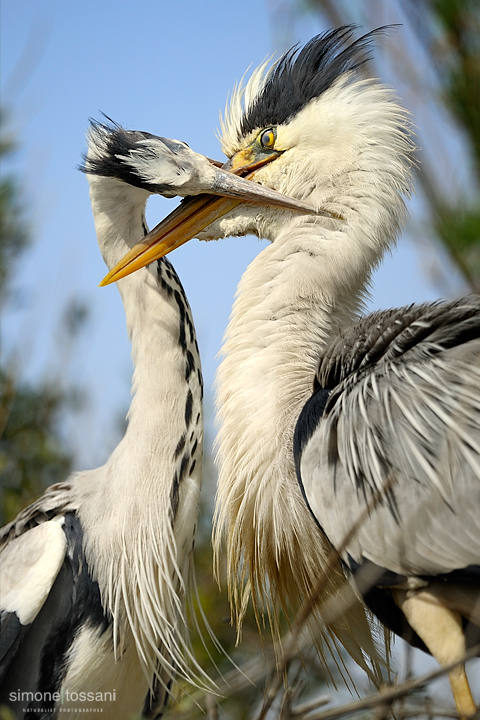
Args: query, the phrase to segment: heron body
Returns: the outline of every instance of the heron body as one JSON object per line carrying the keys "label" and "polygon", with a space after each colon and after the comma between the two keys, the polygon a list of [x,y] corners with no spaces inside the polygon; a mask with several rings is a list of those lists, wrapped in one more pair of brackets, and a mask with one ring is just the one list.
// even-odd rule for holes
{"label": "heron body", "polygon": [[[405,215],[405,202],[411,191],[415,150],[409,114],[398,104],[392,91],[374,80],[362,78],[357,70],[367,61],[372,33],[354,41],[351,27],[342,27],[313,39],[302,49],[294,48],[270,68],[260,67],[244,86],[237,86],[223,121],[221,143],[229,159],[224,167],[240,175],[253,172],[257,182],[313,204],[322,215],[295,215],[286,210],[240,206],[187,233],[205,240],[251,233],[272,241],[246,269],[241,281],[226,334],[218,376],[219,450],[219,483],[214,540],[217,551],[226,532],[230,589],[241,621],[249,594],[257,609],[271,591],[270,617],[274,625],[279,608],[294,609],[310,591],[332,545],[339,552],[344,570],[355,578],[369,606],[388,627],[429,651],[444,665],[461,662],[449,675],[458,711],[464,718],[476,710],[461,661],[466,648],[478,638],[480,581],[480,378],[479,297],[473,295],[457,302],[399,309],[360,320],[372,272],[396,238]],[[152,236],[148,262],[188,239],[169,229],[167,220]],[[352,613],[335,631],[347,647],[350,633],[365,652],[369,634]],[[339,590],[338,566],[325,585],[323,599]],[[124,274],[142,265],[141,252],[133,265],[121,267]]]}
{"label": "heron body", "polygon": [[[229,117],[223,142],[233,168],[247,164],[257,137],[262,142],[269,125],[276,129],[272,151],[283,151],[256,176],[288,195],[299,196],[345,219],[264,217],[263,223],[229,216],[222,221],[228,234],[260,231],[273,242],[252,263],[243,276],[227,331],[219,374],[219,526],[226,523],[232,568],[243,551],[256,581],[260,570],[253,558],[267,535],[277,551],[268,574],[273,577],[287,523],[299,513],[298,488],[292,484],[294,461],[311,512],[323,532],[355,575],[367,560],[383,570],[364,593],[373,611],[391,628],[429,649],[445,665],[463,658],[466,647],[479,641],[480,531],[480,303],[478,296],[445,306],[399,310],[356,323],[372,271],[398,232],[410,188],[413,146],[408,118],[389,90],[374,81],[358,79],[353,72],[362,41],[344,46],[351,33],[344,28],[311,42],[300,52],[287,55],[266,79],[237,125]],[[300,89],[315,72],[332,84],[282,119],[280,99],[279,123],[268,104],[283,85],[286,96],[296,75]],[[463,676],[458,682],[451,676],[457,707],[465,717],[476,708]],[[439,643],[440,621],[428,621],[429,609],[441,605],[457,629],[447,633],[452,645]],[[322,415],[310,399],[314,384],[330,392]],[[424,592],[427,620],[406,608],[412,596]],[[294,522],[291,531],[310,556],[303,528]],[[331,388],[325,367],[332,367],[343,379]],[[256,550],[246,550],[245,525],[250,526]],[[292,444],[299,415],[304,425],[297,430],[296,458]],[[374,492],[383,493],[376,508],[369,507]],[[360,526],[350,541],[343,545],[355,522]],[[452,599],[453,585],[458,585],[458,606]],[[199,236],[220,234],[218,225]],[[438,585],[451,584],[444,596],[438,592]],[[373,592],[377,582],[393,589]],[[315,393],[323,404],[326,393]],[[259,567],[270,566],[265,556]]]}
{"label": "heron body", "polygon": [[[72,476],[66,483],[52,487],[2,531],[2,640],[6,645],[2,659],[1,701],[13,709],[16,717],[56,717],[60,708],[80,717],[89,707],[100,708],[105,718],[129,718],[143,712],[145,717],[156,717],[164,706],[173,677],[197,675],[186,636],[185,599],[189,583],[201,481],[203,432],[201,367],[192,316],[183,288],[170,262],[162,260],[137,275],[117,283],[124,305],[134,364],[133,393],[125,435],[103,467]],[[99,247],[109,268],[146,233],[145,207],[150,191],[144,188],[126,154],[137,149],[141,135],[94,123],[89,133],[89,149],[85,163]]]}

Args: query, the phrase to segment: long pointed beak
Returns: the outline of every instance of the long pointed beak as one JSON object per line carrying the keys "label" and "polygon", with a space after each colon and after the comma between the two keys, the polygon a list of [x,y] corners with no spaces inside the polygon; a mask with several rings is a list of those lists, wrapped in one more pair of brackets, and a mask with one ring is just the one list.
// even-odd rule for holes
{"label": "long pointed beak", "polygon": [[[202,194],[185,198],[178,207],[150,232],[122,258],[118,264],[105,276],[99,286],[105,286],[124,277],[162,257],[194,237],[204,229],[242,203],[252,203],[283,208],[298,212],[324,215],[332,218],[328,212],[317,211],[309,205],[299,200],[285,196],[271,189],[227,171],[216,168],[214,179],[208,188],[209,194]],[[253,178],[253,172],[248,177]],[[257,162],[255,169],[259,167]]]}
{"label": "long pointed beak", "polygon": [[167,254],[185,243],[217,219],[221,217],[240,204],[243,200],[204,194],[187,198],[181,202],[179,206],[153,229],[121,259],[113,269],[103,279],[99,286],[104,286],[123,278]]}

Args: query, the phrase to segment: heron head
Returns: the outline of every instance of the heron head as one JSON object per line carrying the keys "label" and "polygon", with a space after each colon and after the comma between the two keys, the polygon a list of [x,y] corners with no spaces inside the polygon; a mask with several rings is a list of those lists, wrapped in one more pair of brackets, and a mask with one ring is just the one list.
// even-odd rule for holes
{"label": "heron head", "polygon": [[273,64],[265,63],[255,70],[247,82],[236,87],[221,122],[221,145],[228,158],[221,171],[231,176],[233,186],[244,178],[253,186],[273,189],[285,196],[303,203],[302,216],[291,206],[279,207],[239,191],[236,199],[206,197],[194,202],[188,200],[161,223],[112,270],[101,284],[108,284],[153,261],[194,237],[206,240],[254,233],[273,242],[286,223],[307,223],[330,228],[359,216],[374,188],[378,196],[378,206],[385,209],[384,225],[390,227],[403,212],[403,196],[409,193],[413,150],[408,114],[396,103],[391,90],[358,74],[369,57],[372,40],[383,28],[353,40],[353,27],[345,26],[314,38],[302,48],[294,47]]}

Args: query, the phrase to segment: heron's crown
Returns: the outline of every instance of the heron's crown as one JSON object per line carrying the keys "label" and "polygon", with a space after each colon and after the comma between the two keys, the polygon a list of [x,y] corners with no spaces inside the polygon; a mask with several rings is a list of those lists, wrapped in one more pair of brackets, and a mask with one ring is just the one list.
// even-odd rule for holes
{"label": "heron's crown", "polygon": [[370,50],[374,37],[386,29],[378,28],[352,41],[355,25],[347,25],[313,37],[302,49],[296,44],[271,66],[266,62],[257,68],[245,84],[242,80],[234,90],[221,122],[221,138],[222,148],[229,157],[235,152],[241,139],[260,129],[286,123],[294,117],[312,100],[326,91],[343,75],[349,73],[353,74],[370,59]]}
{"label": "heron's crown", "polygon": [[162,192],[149,174],[144,172],[145,168],[155,168],[155,162],[163,159],[166,154],[175,154],[185,148],[185,144],[179,141],[163,138],[144,131],[128,131],[107,117],[105,122],[91,120],[87,138],[88,150],[83,163],[79,169],[88,174],[115,178],[135,187],[143,189],[150,193]]}

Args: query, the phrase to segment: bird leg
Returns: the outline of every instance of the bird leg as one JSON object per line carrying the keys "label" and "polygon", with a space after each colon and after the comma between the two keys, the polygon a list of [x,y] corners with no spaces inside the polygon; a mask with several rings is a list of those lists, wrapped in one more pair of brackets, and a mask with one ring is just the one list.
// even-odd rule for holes
{"label": "bird leg", "polygon": [[[425,590],[405,590],[393,589],[394,598],[411,626],[422,640],[435,658],[444,667],[450,665],[457,660],[461,660],[464,656],[466,651],[462,622],[462,616],[457,612],[443,606],[433,594]],[[457,710],[461,719],[472,718],[477,709],[468,682],[464,663],[460,663],[448,673],[453,695]]]}

